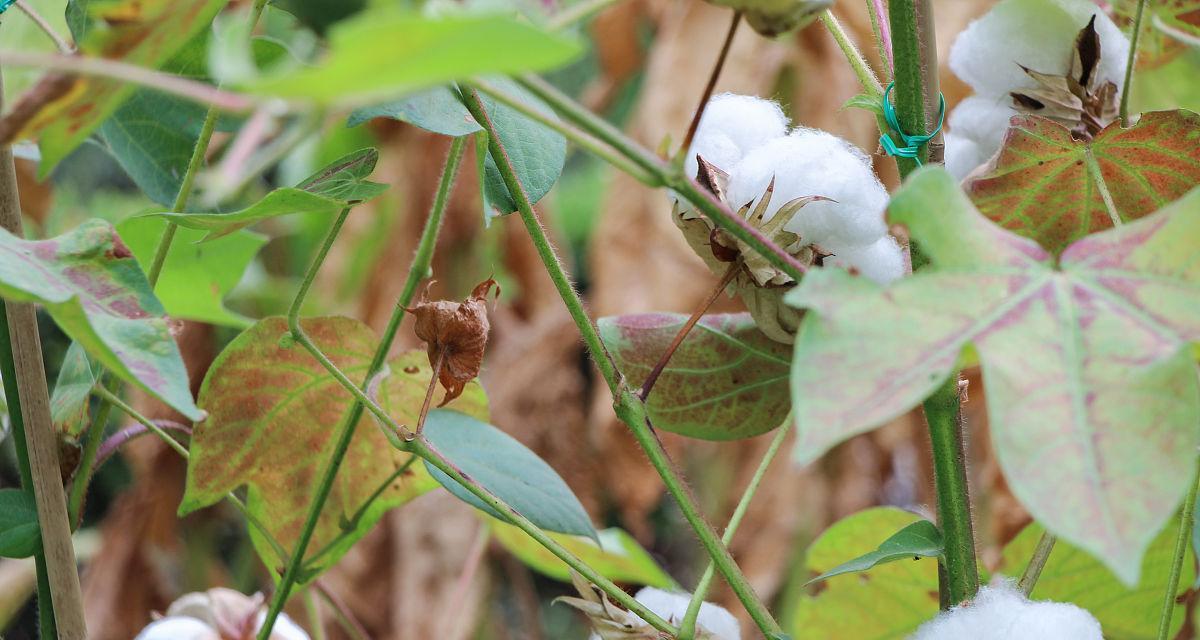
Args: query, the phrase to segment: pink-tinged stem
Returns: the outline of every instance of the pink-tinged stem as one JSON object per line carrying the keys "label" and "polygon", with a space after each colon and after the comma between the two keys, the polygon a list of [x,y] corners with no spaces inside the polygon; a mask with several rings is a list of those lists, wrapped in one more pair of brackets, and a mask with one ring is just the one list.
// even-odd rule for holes
{"label": "pink-tinged stem", "polygon": [[879,26],[879,31],[882,48],[886,55],[889,70],[894,69],[894,61],[889,21],[883,0],[872,0],[871,5],[875,15],[876,22]]}

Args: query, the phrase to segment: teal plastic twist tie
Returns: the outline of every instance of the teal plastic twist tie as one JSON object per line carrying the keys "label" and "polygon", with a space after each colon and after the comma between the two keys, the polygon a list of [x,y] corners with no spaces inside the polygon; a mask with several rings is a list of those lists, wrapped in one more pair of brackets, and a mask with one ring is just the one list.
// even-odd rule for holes
{"label": "teal plastic twist tie", "polygon": [[883,97],[883,109],[885,120],[894,131],[898,132],[903,142],[903,146],[899,146],[887,132],[883,133],[880,138],[880,143],[886,153],[891,156],[913,159],[918,165],[922,165],[919,155],[920,149],[941,131],[945,114],[945,103],[944,96],[939,95],[939,108],[938,123],[933,132],[921,135],[910,135],[905,133],[898,122],[898,118],[890,99],[890,95],[894,88],[895,83],[891,82],[887,87]]}

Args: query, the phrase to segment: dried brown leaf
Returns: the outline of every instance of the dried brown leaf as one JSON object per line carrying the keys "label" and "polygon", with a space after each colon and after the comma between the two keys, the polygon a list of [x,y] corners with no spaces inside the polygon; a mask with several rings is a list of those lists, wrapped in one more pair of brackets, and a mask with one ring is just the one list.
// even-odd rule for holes
{"label": "dried brown leaf", "polygon": [[499,287],[494,279],[490,278],[477,285],[467,299],[458,303],[444,300],[431,302],[424,299],[406,311],[414,314],[416,319],[414,330],[418,338],[426,342],[429,361],[438,373],[438,380],[447,391],[439,406],[443,406],[460,395],[466,384],[479,375],[486,346],[490,326],[486,306],[486,298],[492,286],[496,286],[499,296]]}

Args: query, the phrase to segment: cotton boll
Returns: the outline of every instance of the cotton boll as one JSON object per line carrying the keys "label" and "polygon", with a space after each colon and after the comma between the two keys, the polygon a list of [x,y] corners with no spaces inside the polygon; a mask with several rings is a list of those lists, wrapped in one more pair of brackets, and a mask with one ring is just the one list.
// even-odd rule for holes
{"label": "cotton boll", "polygon": [[1000,148],[1011,118],[1018,114],[1009,104],[1007,97],[995,98],[980,96],[971,96],[961,101],[950,113],[947,124],[945,164],[951,174],[960,180],[992,157]]}
{"label": "cotton boll", "polygon": [[[704,637],[708,640],[741,640],[740,627],[735,617],[726,610],[716,605],[706,602],[701,605],[697,619],[697,637]],[[651,611],[673,624],[678,624],[685,616],[691,598],[691,594],[670,592],[651,587],[645,587],[636,594],[635,599]],[[628,623],[636,628],[645,624],[636,615],[626,612]],[[589,640],[600,640],[601,636],[597,633],[593,633]]]}
{"label": "cotton boll", "polygon": [[887,200],[886,192],[871,168],[869,160],[863,152],[845,141],[823,131],[800,129],[786,137],[769,142],[748,154],[730,175],[728,197],[732,207],[739,208],[747,203],[756,204],[774,176],[775,188],[763,220],[770,220],[781,207],[795,198],[807,196],[823,196],[832,200],[810,202],[795,213],[783,228],[799,235],[803,243],[842,247],[858,247],[868,245],[882,237],[887,231],[882,217]]}
{"label": "cotton boll", "polygon": [[981,18],[973,22],[956,38],[949,55],[949,66],[955,74],[974,88],[978,94],[1000,97],[1014,90],[1033,87],[1034,83],[1018,65],[1023,65],[1038,72],[1062,75],[1068,72],[1076,36],[1095,14],[1095,27],[1101,43],[1100,79],[1121,85],[1128,56],[1129,42],[1122,32],[1100,8],[1089,0],[1003,0]]}
{"label": "cotton boll", "polygon": [[961,640],[965,638],[972,640],[1103,640],[1100,623],[1090,613],[1072,604],[1044,601],[1036,602],[1028,600],[1009,583],[994,586],[982,588],[972,602],[939,615],[931,621],[921,626],[909,640]]}
{"label": "cotton boll", "polygon": [[198,619],[187,617],[168,617],[156,621],[147,626],[133,640],[220,640],[220,636],[212,627]]}
{"label": "cotton boll", "polygon": [[686,175],[690,178],[696,177],[698,166],[695,156],[698,152],[707,161],[729,173],[735,164],[747,153],[770,140],[784,136],[788,126],[788,121],[781,108],[776,102],[753,96],[724,93],[711,98],[706,106],[696,133],[685,160]]}
{"label": "cotton boll", "polygon": [[[286,614],[280,613],[272,629],[271,640],[310,640],[309,635]],[[266,611],[262,611],[258,616],[256,623],[256,628],[260,629],[265,621]]]}
{"label": "cotton boll", "polygon": [[886,236],[864,247],[834,250],[834,255],[826,258],[824,264],[857,270],[859,274],[872,280],[881,285],[885,285],[901,277],[904,272],[904,258],[902,249],[892,236]]}

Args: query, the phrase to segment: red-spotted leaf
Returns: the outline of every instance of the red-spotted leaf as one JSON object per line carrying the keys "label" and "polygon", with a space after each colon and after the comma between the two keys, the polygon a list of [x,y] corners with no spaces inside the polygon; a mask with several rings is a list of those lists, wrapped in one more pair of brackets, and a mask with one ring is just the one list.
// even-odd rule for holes
{"label": "red-spotted leaf", "polygon": [[1157,29],[1187,45],[1196,46],[1200,39],[1200,0],[1164,0],[1151,4],[1152,22]]}
{"label": "red-spotted leaf", "polygon": [[0,295],[11,300],[41,304],[63,331],[83,346],[93,360],[125,380],[141,387],[192,420],[199,420],[203,415],[193,402],[186,370],[168,326],[168,320],[139,266],[109,223],[99,220],[90,220],[64,235],[42,241],[26,241],[0,230]]}
{"label": "red-spotted leaf", "polygon": [[[82,53],[89,56],[115,59],[134,66],[154,68],[162,66],[209,23],[228,0],[108,0],[110,1],[73,4],[69,21]],[[38,137],[42,157],[39,172],[43,178],[64,157],[80,144],[137,89],[133,84],[93,76],[49,74],[16,102],[8,117],[28,119],[22,122],[10,121],[0,128],[12,135],[11,128],[20,128],[19,137]]]}
{"label": "red-spotted leaf", "polygon": [[965,186],[979,211],[1009,229],[1038,241],[1044,248],[1055,253],[1089,233],[1111,228],[1117,216],[1123,223],[1145,216],[1181,196],[1200,181],[1200,115],[1185,110],[1144,113],[1135,125],[1127,129],[1113,122],[1089,142],[1073,139],[1066,127],[1036,116],[1015,117],[994,166]]}
{"label": "red-spotted leaf", "polygon": [[[693,437],[711,440],[728,440],[757,436],[781,425],[789,409],[787,380],[791,347],[770,339],[758,330],[749,314],[715,314],[704,316],[683,341],[656,383],[646,407],[656,428]],[[621,370],[633,384],[641,385],[686,321],[686,315],[655,313],[604,318],[598,322],[602,337]]]}
{"label": "red-spotted leaf", "polygon": [[798,431],[797,457],[809,462],[837,443],[898,416],[927,398],[957,368],[977,357],[982,366],[991,432],[999,461],[1015,494],[1029,511],[1055,533],[1096,555],[1128,583],[1136,582],[1143,551],[1180,503],[1200,439],[1200,394],[1192,345],[1200,340],[1200,189],[1147,218],[1086,238],[1068,247],[1057,261],[1033,241],[1006,231],[978,214],[946,171],[932,167],[913,176],[890,204],[890,221],[905,225],[932,261],[932,266],[885,289],[837,270],[815,270],[786,298],[789,303],[809,310],[797,336],[792,373],[792,396]]}
{"label": "red-spotted leaf", "polygon": [[[249,511],[290,552],[301,531],[312,496],[333,447],[342,421],[350,408],[352,396],[304,348],[281,339],[288,333],[284,318],[263,319],[231,342],[212,365],[202,385],[199,402],[210,414],[193,432],[185,495],[179,509],[182,515],[219,501],[229,491],[247,485]],[[388,511],[437,486],[421,464],[411,464],[410,455],[393,448],[370,416],[364,415],[357,427],[347,455],[308,548],[309,579],[336,561]],[[367,326],[350,318],[330,317],[301,321],[305,331],[342,371],[356,380],[364,378],[378,340]],[[375,390],[377,401],[401,424],[414,425],[432,372],[422,351],[409,351],[393,359]],[[475,382],[450,407],[487,419],[486,398]],[[269,566],[281,566],[288,559],[279,557],[252,525],[250,529],[254,545]],[[382,486],[382,494],[364,510],[363,505]]]}

